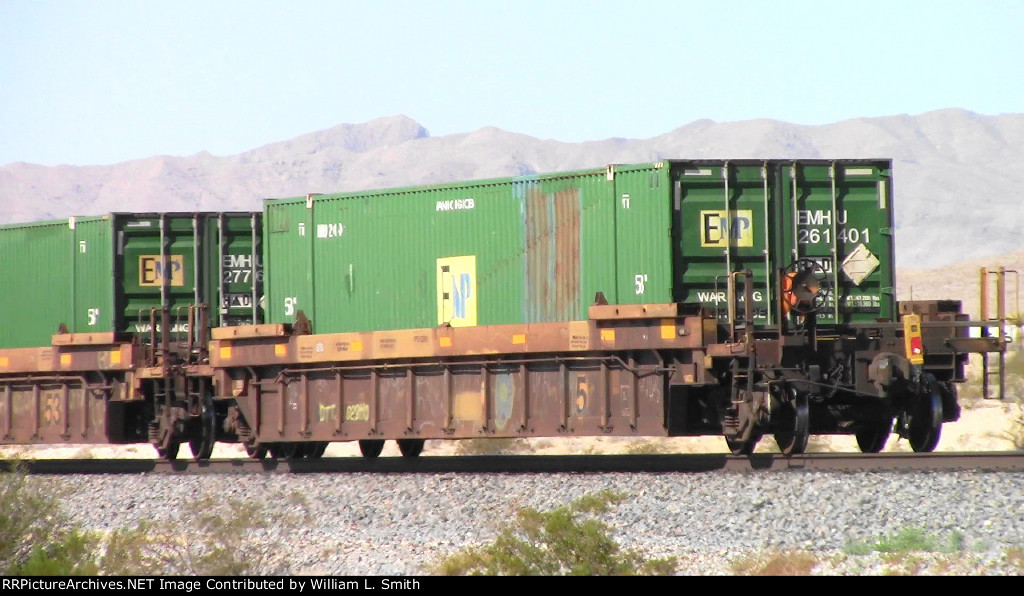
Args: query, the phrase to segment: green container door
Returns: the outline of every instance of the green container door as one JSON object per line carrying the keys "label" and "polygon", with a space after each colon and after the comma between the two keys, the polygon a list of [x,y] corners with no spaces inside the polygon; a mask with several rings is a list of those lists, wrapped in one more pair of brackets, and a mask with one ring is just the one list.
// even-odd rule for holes
{"label": "green container door", "polygon": [[117,214],[117,252],[121,269],[119,302],[121,306],[116,330],[134,333],[149,333],[152,319],[159,325],[161,320],[161,305],[166,303],[170,315],[172,336],[181,337],[187,332],[188,305],[199,302],[195,295],[198,267],[195,259],[193,221],[192,216],[177,214]]}
{"label": "green container door", "polygon": [[727,290],[731,273],[747,270],[753,273],[754,320],[757,325],[769,324],[774,316],[772,305],[777,294],[774,256],[770,250],[776,204],[771,188],[771,169],[763,162],[676,162],[673,167],[673,178],[677,187],[676,236],[679,248],[676,267],[675,300],[682,303],[700,304],[723,319],[728,313]]}
{"label": "green container door", "polygon": [[840,160],[754,161],[750,160],[675,162],[672,173],[678,187],[679,205],[676,235],[678,246],[675,299],[679,302],[701,304],[721,318],[726,317],[729,273],[747,270],[753,273],[754,318],[757,325],[775,325],[784,272],[791,266],[817,268],[817,276],[824,279],[826,289],[816,316],[820,324],[866,323],[881,319],[894,319],[891,172],[890,161]]}
{"label": "green container door", "polygon": [[818,315],[821,323],[865,323],[881,319],[896,320],[895,299],[891,162],[887,160],[840,160],[832,162],[816,160],[779,165],[782,220],[779,224],[782,250],[789,262],[804,258],[814,260],[824,270],[833,290]]}
{"label": "green container door", "polygon": [[259,323],[258,298],[261,273],[258,241],[254,244],[254,231],[262,227],[258,215],[250,213],[167,213],[163,214],[116,214],[119,296],[119,317],[116,330],[134,333],[149,333],[152,312],[159,324],[161,307],[166,305],[170,317],[172,337],[182,339],[188,330],[189,306],[207,305],[210,326]]}
{"label": "green container door", "polygon": [[262,238],[262,216],[258,213],[220,213],[205,217],[205,245],[208,249],[206,273],[203,283],[203,295],[211,306],[219,303],[220,307],[211,309],[210,326],[229,326],[257,324],[263,320],[260,302],[263,293]]}

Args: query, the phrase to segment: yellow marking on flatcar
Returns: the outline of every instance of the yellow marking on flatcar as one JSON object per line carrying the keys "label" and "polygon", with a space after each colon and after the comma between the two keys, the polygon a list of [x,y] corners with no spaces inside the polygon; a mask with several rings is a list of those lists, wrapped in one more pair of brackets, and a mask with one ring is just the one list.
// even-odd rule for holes
{"label": "yellow marking on flatcar", "polygon": [[362,341],[354,341],[350,343],[349,350],[355,352],[363,352],[363,345]]}
{"label": "yellow marking on flatcar", "polygon": [[72,362],[72,354],[60,354],[60,364],[63,366],[69,366]]}
{"label": "yellow marking on flatcar", "polygon": [[283,344],[276,344],[274,347],[275,356],[282,357],[287,356],[287,346]]}
{"label": "yellow marking on flatcar", "polygon": [[465,391],[458,393],[454,396],[452,414],[454,419],[466,421],[478,421],[483,419],[484,407],[484,397],[482,393],[474,391]]}
{"label": "yellow marking on flatcar", "polygon": [[449,337],[440,337],[439,340],[439,345],[442,347],[451,347],[452,345],[452,339]]}
{"label": "yellow marking on flatcar", "polygon": [[663,319],[662,322],[660,329],[661,329],[661,338],[666,340],[670,339],[674,339],[676,336],[676,328],[674,320],[670,319]]}
{"label": "yellow marking on flatcar", "polygon": [[601,329],[600,333],[602,341],[615,341],[615,329]]}
{"label": "yellow marking on flatcar", "polygon": [[114,350],[110,352],[110,364],[121,364],[122,358],[120,350]]}
{"label": "yellow marking on flatcar", "polygon": [[232,350],[231,346],[221,346],[219,352],[220,358],[226,360],[231,359],[232,355]]}
{"label": "yellow marking on flatcar", "polygon": [[526,342],[526,334],[514,334],[512,337],[512,342],[514,345],[525,344]]}
{"label": "yellow marking on flatcar", "polygon": [[336,419],[338,406],[334,404],[327,405],[323,404],[318,404],[318,418],[320,422],[329,422]]}
{"label": "yellow marking on flatcar", "polygon": [[345,418],[346,421],[369,421],[369,405],[365,403],[350,404],[346,407]]}
{"label": "yellow marking on flatcar", "polygon": [[0,356],[0,367],[9,367],[10,365],[10,361],[9,357],[5,356]]}

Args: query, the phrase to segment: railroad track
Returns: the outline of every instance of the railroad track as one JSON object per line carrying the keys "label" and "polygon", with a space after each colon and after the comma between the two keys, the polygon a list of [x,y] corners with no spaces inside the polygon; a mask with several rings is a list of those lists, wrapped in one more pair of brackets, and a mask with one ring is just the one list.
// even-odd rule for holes
{"label": "railroad track", "polygon": [[8,470],[19,463],[29,474],[184,474],[207,473],[217,474],[240,473],[252,474],[377,473],[417,473],[428,474],[451,473],[520,473],[709,472],[713,471],[762,472],[799,470],[818,471],[948,471],[967,470],[1024,472],[1024,452],[976,452],[972,453],[912,453],[855,454],[837,453],[807,454],[789,457],[778,454],[755,454],[749,457],[718,454],[519,456],[431,456],[415,458],[388,457],[373,459],[357,457],[327,458],[316,460],[273,460],[219,459],[197,462],[189,460],[95,459],[0,461],[0,470]]}

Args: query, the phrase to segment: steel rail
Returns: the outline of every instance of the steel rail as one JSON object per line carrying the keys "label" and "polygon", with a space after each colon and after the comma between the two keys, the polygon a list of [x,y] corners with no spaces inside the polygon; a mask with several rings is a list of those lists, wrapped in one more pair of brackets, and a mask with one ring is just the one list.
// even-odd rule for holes
{"label": "steel rail", "polygon": [[419,474],[456,473],[476,474],[497,473],[533,474],[548,473],[660,473],[813,471],[818,472],[940,472],[963,471],[996,472],[1024,472],[1024,452],[975,452],[971,453],[892,453],[870,454],[846,453],[819,453],[790,456],[769,453],[740,456],[717,454],[555,455],[429,456],[415,458],[385,457],[370,459],[359,457],[326,458],[317,460],[281,460],[220,459],[197,462],[185,459],[173,461],[133,459],[0,460],[0,471],[19,467],[28,474],[51,475],[92,474],[187,474],[204,473],[227,474],[394,473]]}

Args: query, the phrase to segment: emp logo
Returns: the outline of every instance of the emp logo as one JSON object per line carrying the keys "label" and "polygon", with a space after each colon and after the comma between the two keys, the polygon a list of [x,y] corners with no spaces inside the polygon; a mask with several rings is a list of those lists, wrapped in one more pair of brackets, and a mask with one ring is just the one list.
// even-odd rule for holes
{"label": "emp logo", "polygon": [[[700,215],[701,237],[701,246],[720,248],[731,247],[753,247],[753,241],[752,210],[735,210],[728,212],[721,210],[701,210]],[[729,213],[733,214],[730,219]]]}
{"label": "emp logo", "polygon": [[184,286],[184,255],[172,255],[163,258],[159,255],[140,255],[139,260],[139,285],[143,287],[152,287],[164,285],[164,279],[169,279],[169,286]]}
{"label": "emp logo", "polygon": [[437,281],[438,325],[448,324],[454,327],[476,326],[477,322],[477,302],[475,281],[476,277],[475,256],[450,257],[437,259]]}

